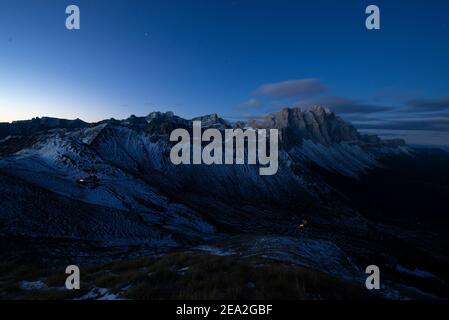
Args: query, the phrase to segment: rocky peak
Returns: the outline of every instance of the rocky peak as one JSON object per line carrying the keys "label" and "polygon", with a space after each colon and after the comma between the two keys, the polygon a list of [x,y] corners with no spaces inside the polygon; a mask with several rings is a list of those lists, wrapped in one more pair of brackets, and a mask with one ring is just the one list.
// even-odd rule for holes
{"label": "rocky peak", "polygon": [[157,112],[151,112],[146,118],[147,121],[150,122],[155,119],[160,120],[164,119],[167,120],[172,119],[176,117],[173,112],[169,111],[169,112],[162,113],[164,112],[155,111]]}
{"label": "rocky peak", "polygon": [[31,135],[38,132],[43,132],[54,129],[78,129],[87,127],[89,124],[79,119],[71,120],[55,118],[47,117],[43,117],[41,118],[37,117],[30,120],[15,121],[11,123],[2,123],[0,127],[0,137],[4,137],[9,135],[20,136],[26,136]]}
{"label": "rocky peak", "polygon": [[230,124],[225,120],[214,113],[214,114],[205,115],[200,117],[193,118],[192,121],[201,121],[202,123],[202,127],[205,128],[211,128],[222,129],[229,128]]}
{"label": "rocky peak", "polygon": [[187,128],[191,127],[190,123],[189,121],[177,116],[172,112],[151,112],[146,118],[145,116],[146,124],[144,130],[151,135],[158,136],[166,136],[170,135],[171,131],[178,128]]}
{"label": "rocky peak", "polygon": [[328,109],[320,106],[316,106],[303,111],[299,108],[285,108],[276,113],[268,115],[264,121],[260,122],[254,122],[247,124],[253,127],[260,128],[275,128],[280,130],[281,141],[288,146],[301,144],[303,140],[308,140],[325,145],[347,141],[355,141],[361,139],[357,129],[337,116]]}

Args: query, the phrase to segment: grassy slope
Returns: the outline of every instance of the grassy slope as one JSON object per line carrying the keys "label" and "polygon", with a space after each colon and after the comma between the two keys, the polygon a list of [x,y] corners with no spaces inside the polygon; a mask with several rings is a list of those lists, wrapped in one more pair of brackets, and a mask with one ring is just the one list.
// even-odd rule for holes
{"label": "grassy slope", "polygon": [[[49,269],[41,267],[28,265],[13,266],[4,261],[0,263],[0,299],[70,299],[80,297],[95,288],[107,288],[109,293],[116,294],[125,299],[149,299],[153,300],[172,299],[365,299],[373,299],[363,285],[357,286],[335,279],[317,271],[305,269],[297,266],[283,264],[259,258],[244,258],[217,256],[196,252],[184,252],[155,257],[149,257],[123,261],[117,261],[107,264],[87,265],[81,267],[81,291],[69,291],[64,288],[65,277],[64,268]],[[22,290],[19,285],[21,281],[37,281],[42,280],[49,288],[41,290]]]}

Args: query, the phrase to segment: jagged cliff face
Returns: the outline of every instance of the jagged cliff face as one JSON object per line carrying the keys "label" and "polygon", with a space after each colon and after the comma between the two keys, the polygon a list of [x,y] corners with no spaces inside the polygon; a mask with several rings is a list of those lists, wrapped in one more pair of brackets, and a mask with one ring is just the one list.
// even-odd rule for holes
{"label": "jagged cliff face", "polygon": [[280,130],[281,139],[287,148],[294,147],[303,143],[303,141],[307,140],[327,146],[344,142],[352,143],[361,145],[382,146],[387,144],[393,146],[405,145],[405,141],[383,141],[376,136],[361,135],[356,128],[336,115],[328,109],[318,106],[303,111],[299,108],[286,108],[274,114],[268,115],[264,121],[258,122],[249,122],[248,125],[257,128],[275,128]]}
{"label": "jagged cliff face", "polygon": [[305,140],[308,140],[325,145],[330,145],[334,143],[339,143],[343,141],[354,141],[359,140],[360,136],[355,128],[340,119],[327,109],[316,107],[309,110],[303,111],[298,108],[291,109],[286,108],[279,112],[268,116],[266,120],[260,123],[251,123],[250,125],[260,128],[275,128],[280,130],[281,134],[281,140],[285,143],[287,147],[291,147],[300,144]]}

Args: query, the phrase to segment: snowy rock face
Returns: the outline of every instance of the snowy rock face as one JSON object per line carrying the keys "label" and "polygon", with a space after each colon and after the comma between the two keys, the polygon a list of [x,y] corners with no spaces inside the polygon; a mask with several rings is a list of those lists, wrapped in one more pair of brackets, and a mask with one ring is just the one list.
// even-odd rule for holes
{"label": "snowy rock face", "polygon": [[345,121],[326,108],[317,106],[303,111],[298,108],[286,108],[277,113],[267,116],[265,120],[260,122],[248,122],[247,126],[264,129],[275,128],[279,130],[283,151],[288,153],[295,163],[311,163],[332,172],[355,177],[369,169],[379,165],[376,159],[380,154],[387,154],[408,153],[404,140],[382,140],[377,136],[360,134],[355,127]]}
{"label": "snowy rock face", "polygon": [[208,115],[191,119],[194,121],[201,121],[203,129],[204,128],[211,128],[222,129],[231,128],[231,125],[225,120],[221,118],[216,114],[210,114],[212,115]]}
{"label": "snowy rock face", "polygon": [[264,122],[254,122],[250,125],[259,128],[275,128],[281,130],[281,139],[285,144],[287,148],[300,144],[305,140],[310,140],[315,143],[319,143],[328,146],[332,144],[347,141],[356,141],[360,140],[361,136],[353,126],[347,123],[326,108],[319,107],[315,107],[304,111],[298,108],[286,108],[277,113],[267,116]]}

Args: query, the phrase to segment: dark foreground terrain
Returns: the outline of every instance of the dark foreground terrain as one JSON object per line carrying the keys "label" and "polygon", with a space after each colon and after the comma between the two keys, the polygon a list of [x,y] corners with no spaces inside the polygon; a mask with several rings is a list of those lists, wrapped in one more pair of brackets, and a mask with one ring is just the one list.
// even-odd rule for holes
{"label": "dark foreground terrain", "polygon": [[[311,270],[292,264],[287,264],[256,257],[239,257],[215,255],[197,251],[189,251],[150,257],[121,259],[106,263],[81,265],[81,290],[70,291],[65,288],[65,266],[39,264],[23,258],[31,256],[27,249],[21,247],[27,245],[28,241],[17,239],[10,243],[15,253],[14,257],[2,255],[0,266],[0,299],[99,299],[104,300],[127,299],[150,299],[155,300],[178,299],[186,300],[199,299],[292,299],[377,299],[362,287],[346,282],[318,271]],[[3,239],[2,244],[9,243]]]}

